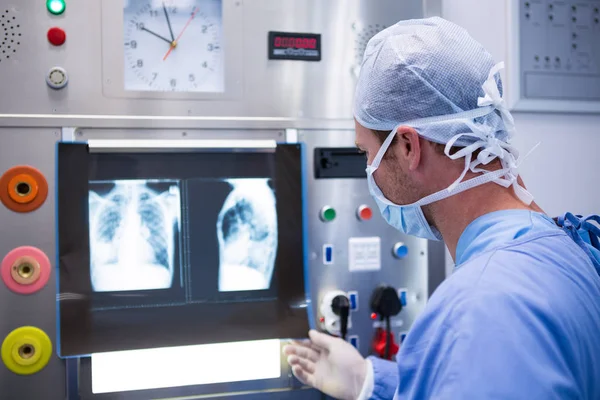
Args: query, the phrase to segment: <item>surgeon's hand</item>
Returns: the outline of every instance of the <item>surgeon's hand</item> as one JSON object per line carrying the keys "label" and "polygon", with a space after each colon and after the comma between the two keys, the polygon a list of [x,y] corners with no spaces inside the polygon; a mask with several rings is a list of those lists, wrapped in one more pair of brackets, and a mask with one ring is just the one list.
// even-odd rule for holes
{"label": "surgeon's hand", "polygon": [[284,347],[284,354],[288,356],[287,360],[292,367],[293,374],[304,384],[311,386],[332,397],[345,400],[356,400],[361,392],[367,373],[368,363],[352,345],[339,338],[331,336],[313,330],[309,332],[310,341],[293,343]]}

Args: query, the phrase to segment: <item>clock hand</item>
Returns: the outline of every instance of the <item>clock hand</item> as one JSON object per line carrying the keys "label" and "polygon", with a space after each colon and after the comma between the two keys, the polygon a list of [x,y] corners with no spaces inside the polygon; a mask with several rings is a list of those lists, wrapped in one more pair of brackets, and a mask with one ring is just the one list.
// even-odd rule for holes
{"label": "clock hand", "polygon": [[199,10],[196,6],[191,16],[188,20],[186,24],[178,36],[175,41],[172,42],[171,47],[162,60],[165,61],[177,45],[178,42],[185,31],[189,25],[195,17],[195,16]]}
{"label": "clock hand", "polygon": [[170,33],[171,37],[171,43],[175,41],[175,39],[170,21],[166,7],[164,1],[163,4],[163,10],[166,18]]}
{"label": "clock hand", "polygon": [[156,33],[151,31],[144,27],[140,29],[144,31],[145,31],[157,37],[158,38],[163,40],[170,44],[172,44],[172,41],[171,41]]}

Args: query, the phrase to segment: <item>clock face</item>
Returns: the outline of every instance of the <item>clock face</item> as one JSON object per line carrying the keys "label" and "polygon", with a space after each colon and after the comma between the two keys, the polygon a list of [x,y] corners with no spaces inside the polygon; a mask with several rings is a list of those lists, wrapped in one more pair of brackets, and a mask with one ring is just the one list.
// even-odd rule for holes
{"label": "clock face", "polygon": [[222,0],[126,0],[124,10],[124,51],[125,71],[124,78],[125,90],[133,91],[223,92],[224,87],[222,32]]}

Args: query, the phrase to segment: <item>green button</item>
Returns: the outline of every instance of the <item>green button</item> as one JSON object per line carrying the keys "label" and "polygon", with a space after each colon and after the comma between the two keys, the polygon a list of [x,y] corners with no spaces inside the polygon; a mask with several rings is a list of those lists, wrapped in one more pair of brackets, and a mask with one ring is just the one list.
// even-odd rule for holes
{"label": "green button", "polygon": [[336,216],[336,212],[333,208],[329,207],[324,207],[321,212],[322,217],[323,221],[328,222],[329,222],[335,219]]}
{"label": "green button", "polygon": [[46,4],[49,12],[55,15],[59,15],[63,13],[66,9],[66,5],[65,0],[47,0]]}

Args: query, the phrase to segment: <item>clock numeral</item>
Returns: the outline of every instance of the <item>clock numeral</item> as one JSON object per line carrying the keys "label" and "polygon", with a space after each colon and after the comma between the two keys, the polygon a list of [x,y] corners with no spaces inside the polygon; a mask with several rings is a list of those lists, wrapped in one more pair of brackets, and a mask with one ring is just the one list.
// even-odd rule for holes
{"label": "clock numeral", "polygon": [[137,62],[137,67],[142,68],[144,63],[143,64],[143,60],[142,59],[138,59]]}
{"label": "clock numeral", "polygon": [[170,82],[171,87],[173,87],[173,88],[177,86],[177,82],[176,79],[171,79]]}
{"label": "clock numeral", "polygon": [[136,23],[136,28],[139,30],[143,30],[144,28],[144,24],[142,23]]}
{"label": "clock numeral", "polygon": [[136,49],[137,47],[137,42],[134,40],[133,39],[130,43],[129,42],[130,46],[132,49]]}
{"label": "clock numeral", "polygon": [[202,25],[202,31],[203,35],[205,33],[207,33],[208,26],[206,25]]}
{"label": "clock numeral", "polygon": [[156,80],[158,73],[153,73],[152,76],[152,81]]}
{"label": "clock numeral", "polygon": [[157,10],[150,10],[149,12],[151,17],[158,17],[158,13],[159,14]]}
{"label": "clock numeral", "polygon": [[171,6],[170,11],[172,14],[176,14],[177,12],[177,7],[172,7]]}
{"label": "clock numeral", "polygon": [[213,44],[208,44],[207,46],[207,50],[209,51],[213,51],[215,47]]}
{"label": "clock numeral", "polygon": [[208,66],[208,64],[206,61],[202,63],[202,67],[205,68],[209,67]]}
{"label": "clock numeral", "polygon": [[195,76],[194,74],[190,74],[189,76],[189,80],[190,82],[194,82],[195,80]]}

